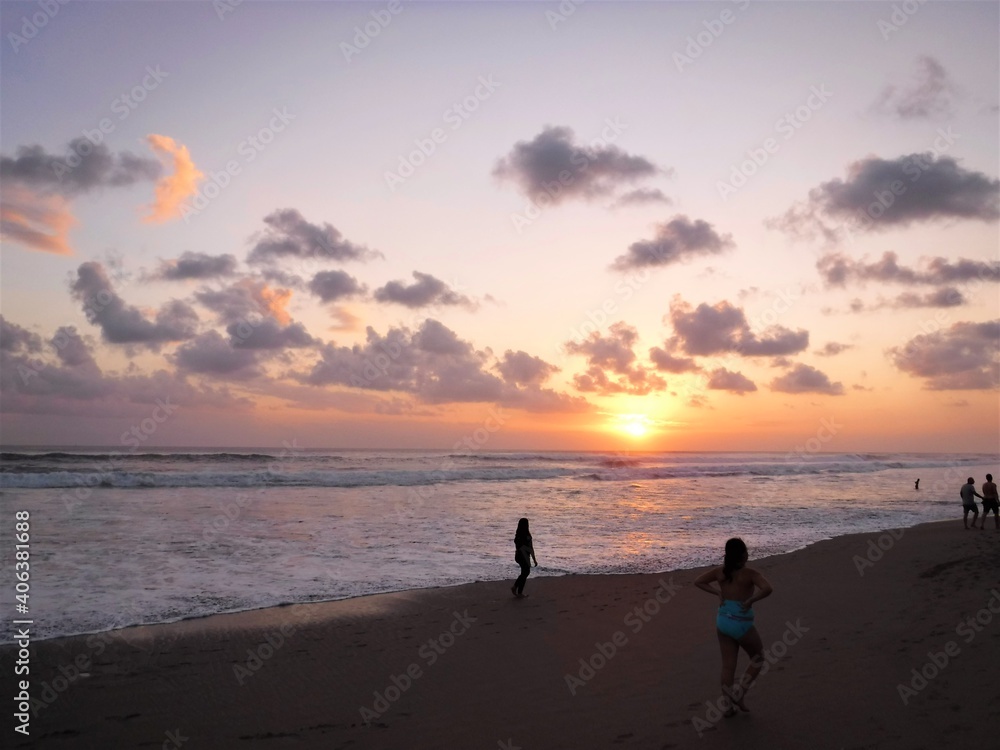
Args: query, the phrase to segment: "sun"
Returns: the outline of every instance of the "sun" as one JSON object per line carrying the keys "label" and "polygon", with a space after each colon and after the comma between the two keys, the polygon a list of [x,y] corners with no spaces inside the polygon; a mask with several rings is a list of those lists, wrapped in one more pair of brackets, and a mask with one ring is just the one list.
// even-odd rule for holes
{"label": "sun", "polygon": [[622,426],[623,431],[634,437],[643,437],[648,433],[648,429],[646,425],[637,421],[628,423]]}
{"label": "sun", "polygon": [[619,414],[617,417],[618,421],[614,428],[634,438],[643,438],[649,433],[652,424],[650,419],[646,415],[640,414]]}

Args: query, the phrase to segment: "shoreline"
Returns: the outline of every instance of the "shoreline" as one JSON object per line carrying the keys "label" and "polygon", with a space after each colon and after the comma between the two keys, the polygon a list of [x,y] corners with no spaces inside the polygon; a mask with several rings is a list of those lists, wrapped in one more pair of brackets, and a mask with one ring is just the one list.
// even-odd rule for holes
{"label": "shoreline", "polygon": [[[186,747],[246,747],[247,739],[307,747],[487,747],[612,747],[729,747],[735,740],[752,747],[908,748],[937,746],[946,734],[964,746],[989,746],[1000,713],[991,688],[1000,653],[1000,531],[963,530],[957,519],[890,531],[836,537],[749,563],[770,578],[776,593],[756,606],[758,630],[773,659],[747,699],[752,713],[727,719],[714,716],[720,658],[714,630],[715,602],[690,584],[700,568],[640,574],[572,575],[529,578],[524,601],[511,598],[508,581],[477,582],[259,609],[38,641],[31,646],[31,691],[37,714],[30,719],[31,736],[18,747],[160,747],[179,731]],[[0,647],[5,663],[14,648]]]}

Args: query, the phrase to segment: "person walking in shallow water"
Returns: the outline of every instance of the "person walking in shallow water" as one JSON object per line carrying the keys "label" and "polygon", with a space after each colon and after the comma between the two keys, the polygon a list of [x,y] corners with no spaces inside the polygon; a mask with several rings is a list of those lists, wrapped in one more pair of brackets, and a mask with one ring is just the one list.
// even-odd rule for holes
{"label": "person walking in shallow water", "polygon": [[538,564],[533,547],[532,537],[529,528],[529,522],[527,518],[521,518],[518,523],[514,539],[515,549],[515,561],[521,566],[521,573],[511,588],[512,593],[519,598],[524,598],[523,590],[527,579],[530,573],[532,558],[536,568]]}
{"label": "person walking in shallow water", "polygon": [[978,508],[975,502],[975,497],[984,498],[976,491],[973,477],[969,477],[966,484],[961,487],[960,494],[963,505],[963,522],[966,529],[969,529],[968,520],[968,515],[970,511],[973,513],[972,527],[975,528],[979,513]]}
{"label": "person walking in shallow water", "polygon": [[1000,498],[997,486],[993,481],[993,474],[986,474],[986,481],[982,486],[983,512],[983,518],[981,530],[985,530],[986,520],[991,510],[994,514],[996,529],[1000,531]]}
{"label": "person walking in shallow water", "polygon": [[[712,568],[693,581],[697,587],[718,597],[720,603],[716,623],[722,661],[720,680],[723,694],[743,711],[748,711],[743,698],[763,666],[763,648],[761,638],[755,627],[752,604],[770,595],[774,589],[760,572],[746,566],[749,551],[741,538],[733,538],[726,541],[723,567]],[[750,663],[738,683],[734,681],[740,647],[750,656]],[[726,717],[735,715],[735,708],[731,704],[725,712]]]}

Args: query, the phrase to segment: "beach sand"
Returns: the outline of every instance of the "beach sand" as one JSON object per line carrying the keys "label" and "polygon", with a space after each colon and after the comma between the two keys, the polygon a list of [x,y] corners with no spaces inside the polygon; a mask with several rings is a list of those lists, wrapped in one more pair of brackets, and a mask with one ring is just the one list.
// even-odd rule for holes
{"label": "beach sand", "polygon": [[[989,748],[1000,733],[1000,534],[988,530],[963,530],[960,520],[919,526],[902,532],[845,536],[764,560],[750,561],[771,580],[776,593],[755,606],[758,629],[769,654],[769,666],[747,698],[750,713],[720,719],[716,707],[720,659],[714,624],[716,600],[691,585],[696,569],[647,575],[529,578],[525,600],[512,599],[507,580],[277,608],[33,643],[30,692],[46,705],[30,721],[30,740],[5,728],[17,748],[440,748],[470,750],[574,748]],[[14,650],[2,648],[7,695],[17,695],[10,681]]]}

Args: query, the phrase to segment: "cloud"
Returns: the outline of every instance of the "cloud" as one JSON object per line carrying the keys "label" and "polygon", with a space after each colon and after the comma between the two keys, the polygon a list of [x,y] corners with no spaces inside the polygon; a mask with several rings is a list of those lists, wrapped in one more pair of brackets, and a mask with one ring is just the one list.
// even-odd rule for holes
{"label": "cloud", "polygon": [[929,152],[904,155],[891,160],[870,156],[850,165],[846,179],[833,179],[810,190],[808,200],[792,207],[781,217],[766,221],[768,227],[803,236],[823,236],[829,241],[838,241],[846,231],[870,232],[908,226],[912,223],[957,219],[978,220],[992,222],[1000,218],[1000,181],[982,173],[963,169],[954,159]]}
{"label": "cloud", "polygon": [[162,165],[155,159],[141,158],[129,152],[114,154],[103,144],[95,145],[82,136],[71,141],[67,147],[69,152],[65,157],[48,154],[40,145],[20,147],[15,158],[0,156],[0,178],[6,182],[19,184],[47,194],[57,193],[69,197],[104,187],[122,187],[158,179],[162,172]]}
{"label": "cloud", "polygon": [[171,137],[152,134],[146,138],[153,150],[166,159],[172,161],[174,172],[158,180],[155,187],[155,198],[148,215],[143,220],[147,222],[162,222],[179,217],[181,208],[185,200],[197,192],[198,183],[205,175],[196,168],[186,146],[178,143]]}
{"label": "cloud", "polygon": [[676,335],[675,339],[668,342],[668,347],[672,350],[678,347],[688,354],[703,356],[730,352],[743,356],[779,356],[797,353],[808,347],[809,333],[801,329],[794,331],[782,326],[769,326],[760,337],[751,330],[742,309],[733,306],[727,301],[722,301],[713,306],[703,303],[694,309],[682,300],[676,298],[671,302],[669,316]]}
{"label": "cloud", "polygon": [[[368,326],[365,344],[350,347],[327,344],[320,349],[320,359],[309,372],[294,375],[301,382],[315,386],[337,385],[379,391],[396,391],[412,394],[426,403],[493,402],[506,406],[541,412],[581,411],[590,407],[583,400],[540,387],[544,371],[552,366],[540,361],[535,364],[534,378],[529,381],[517,380],[529,373],[530,365],[518,353],[496,363],[487,352],[478,351],[437,320],[426,319],[416,332],[405,328],[390,328],[384,337]],[[493,374],[491,368],[505,374],[503,379]]]}
{"label": "cloud", "polygon": [[66,199],[59,195],[44,195],[14,184],[2,184],[0,188],[0,237],[8,241],[17,243],[30,249],[64,255],[73,254],[68,237],[69,229],[77,222],[70,211]]}
{"label": "cloud", "polygon": [[669,205],[674,202],[658,188],[639,188],[620,195],[612,206],[614,207],[622,207],[640,205],[645,205],[655,203]]}
{"label": "cloud", "polygon": [[171,359],[181,372],[198,374],[238,381],[244,381],[260,377],[263,373],[259,365],[256,353],[250,348],[237,349],[214,330],[202,334],[193,340],[178,347]]}
{"label": "cloud", "polygon": [[831,382],[826,374],[808,365],[798,363],[789,372],[772,380],[770,387],[773,391],[793,394],[810,393],[819,393],[831,395],[843,395],[844,391],[842,383],[838,382]]}
{"label": "cloud", "polygon": [[949,78],[945,68],[933,57],[924,55],[917,59],[917,70],[911,83],[905,86],[889,85],[884,88],[873,106],[876,111],[893,115],[904,120],[946,117],[953,114],[953,101],[959,92]]}
{"label": "cloud", "polygon": [[637,241],[630,245],[626,254],[618,257],[612,265],[613,270],[624,271],[644,267],[669,265],[689,258],[717,254],[735,246],[729,234],[720,236],[705,220],[692,220],[681,214],[668,222],[658,225],[654,239]]}
{"label": "cloud", "polygon": [[236,349],[264,349],[273,350],[291,348],[301,348],[319,345],[321,342],[308,334],[301,322],[290,322],[284,325],[270,317],[266,317],[254,322],[242,321],[230,323],[227,327],[231,345]]}
{"label": "cloud", "polygon": [[603,336],[596,332],[591,333],[587,338],[579,342],[572,340],[565,343],[566,353],[586,356],[589,367],[585,373],[574,375],[574,382],[578,390],[585,392],[596,392],[604,395],[619,393],[643,395],[666,388],[666,383],[660,376],[638,364],[633,348],[638,343],[638,331],[621,321],[610,326],[609,335]]}
{"label": "cloud", "polygon": [[863,284],[867,282],[894,283],[909,285],[938,285],[962,282],[981,281],[1000,282],[1000,260],[981,261],[961,258],[954,262],[941,256],[927,259],[922,270],[899,265],[897,253],[886,251],[878,261],[869,263],[864,260],[854,260],[839,252],[825,253],[817,262],[817,268],[826,285],[832,287],[845,287],[852,282]]}
{"label": "cloud", "polygon": [[89,322],[100,327],[104,340],[113,343],[142,345],[157,351],[161,343],[181,341],[194,337],[199,319],[196,312],[186,303],[176,300],[168,302],[156,312],[155,319],[151,321],[136,307],[127,305],[121,297],[115,292],[102,264],[92,261],[81,264],[77,271],[77,278],[71,286],[73,297],[84,303],[83,309]]}
{"label": "cloud", "polygon": [[515,352],[508,349],[496,367],[506,382],[516,385],[539,385],[560,369],[538,357],[519,350]]}
{"label": "cloud", "polygon": [[296,209],[281,209],[273,212],[263,219],[267,227],[248,255],[248,263],[272,263],[280,259],[295,258],[317,260],[347,261],[351,260],[364,261],[385,256],[380,253],[346,240],[338,230],[328,223],[310,224]]}
{"label": "cloud", "polygon": [[574,198],[590,199],[611,194],[618,188],[656,175],[669,173],[642,157],[630,155],[602,139],[588,146],[575,143],[573,130],[568,127],[547,126],[532,141],[518,141],[507,156],[498,160],[492,174],[499,179],[514,181],[529,199],[536,200],[541,196],[555,204]]}
{"label": "cloud", "polygon": [[355,279],[344,271],[335,270],[318,272],[309,283],[308,287],[310,291],[324,302],[330,302],[363,294],[366,288]]}
{"label": "cloud", "polygon": [[722,390],[742,395],[749,392],[753,392],[757,390],[757,386],[748,378],[738,372],[733,372],[721,367],[711,371],[708,381],[707,387],[712,390]]}
{"label": "cloud", "polygon": [[9,322],[0,314],[0,351],[17,352],[23,351],[30,352],[40,352],[42,347],[42,341],[40,336],[14,323]]}
{"label": "cloud", "polygon": [[898,369],[915,377],[925,378],[928,390],[986,390],[1000,387],[1000,319],[981,323],[961,322],[953,324],[949,329],[915,336],[902,347],[893,347],[888,352],[890,359]]}
{"label": "cloud", "polygon": [[815,352],[816,356],[822,356],[826,357],[835,356],[845,351],[855,348],[854,345],[840,343],[831,341],[826,343],[822,349]]}
{"label": "cloud", "polygon": [[195,300],[217,314],[220,321],[226,324],[237,322],[255,321],[262,316],[271,317],[286,326],[291,320],[286,308],[292,296],[291,290],[270,287],[265,282],[250,278],[244,278],[226,287],[219,289],[201,289],[194,293]]}
{"label": "cloud", "polygon": [[693,371],[697,371],[701,369],[693,359],[684,357],[677,357],[660,347],[652,347],[649,352],[650,358],[657,370],[676,374]]}
{"label": "cloud", "polygon": [[408,286],[399,281],[391,281],[374,292],[374,299],[380,302],[397,303],[413,309],[434,305],[461,306],[472,309],[478,307],[473,300],[452,290],[447,284],[431,275],[413,271],[412,275],[416,279],[415,283]]}
{"label": "cloud", "polygon": [[151,274],[144,276],[144,280],[150,281],[157,280],[174,280],[207,279],[232,276],[236,273],[237,261],[234,255],[228,254],[213,256],[203,253],[186,251],[179,258],[161,261],[159,268]]}

